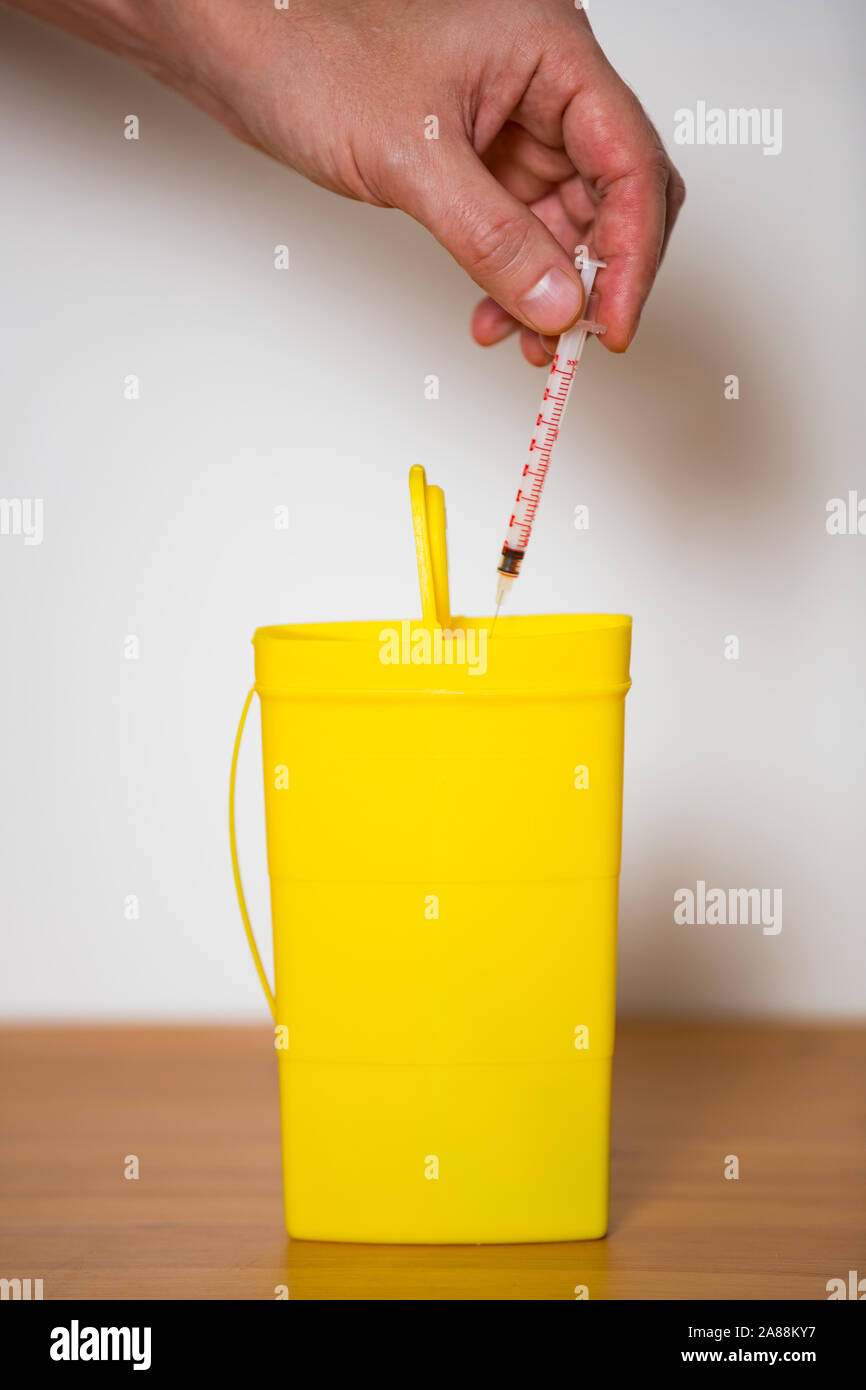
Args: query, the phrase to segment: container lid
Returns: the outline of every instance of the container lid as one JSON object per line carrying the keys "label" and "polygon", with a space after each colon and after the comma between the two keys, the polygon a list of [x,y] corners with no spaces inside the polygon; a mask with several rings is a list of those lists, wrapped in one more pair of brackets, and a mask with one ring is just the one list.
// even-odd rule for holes
{"label": "container lid", "polygon": [[481,697],[496,696],[609,693],[623,693],[628,689],[632,618],[624,615],[560,615],[499,617],[491,637],[491,619],[452,618],[450,628],[431,627],[418,619],[262,627],[254,634],[256,685],[261,695],[283,697],[350,693],[375,695],[418,694]]}

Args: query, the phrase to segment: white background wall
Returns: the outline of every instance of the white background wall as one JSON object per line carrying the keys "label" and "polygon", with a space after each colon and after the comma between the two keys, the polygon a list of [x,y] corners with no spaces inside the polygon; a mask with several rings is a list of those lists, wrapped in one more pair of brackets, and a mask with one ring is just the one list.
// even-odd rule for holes
{"label": "white background wall", "polygon": [[[477,292],[429,236],[404,216],[339,201],[241,145],[180,98],[121,62],[3,8],[0,12],[3,423],[0,496],[45,498],[44,544],[0,536],[2,879],[5,1017],[262,1017],[264,1010],[234,903],[226,833],[227,774],[235,723],[252,675],[251,632],[264,622],[415,615],[419,609],[405,475],[415,461],[446,489],[454,609],[486,613],[506,511],[543,382],[510,344],[485,353],[470,341],[466,322]],[[634,614],[633,689],[628,699],[620,983],[622,1009],[645,1012],[852,1015],[864,1012],[864,536],[831,537],[824,528],[826,500],[866,486],[863,446],[863,10],[857,2],[592,0],[591,17],[602,44],[672,146],[675,109],[697,104],[783,108],[783,148],[774,158],[753,147],[674,148],[690,197],[634,347],[622,360],[589,347],[513,611],[625,611]],[[783,931],[774,937],[752,927],[679,927],[672,922],[672,893],[703,878],[712,885],[783,888]],[[256,720],[241,767],[240,840],[253,915],[265,943],[269,933]],[[341,401],[334,405],[328,375],[332,340],[349,350]],[[274,531],[273,508],[291,502],[291,531]],[[273,246],[290,245],[292,270],[274,271]],[[140,142],[122,139],[124,115],[140,116]],[[575,504],[590,505],[590,532],[573,530]],[[124,895],[140,895],[141,921],[123,919]],[[123,400],[126,374],[141,376],[141,400]],[[740,375],[741,400],[723,399],[723,378]],[[440,400],[424,400],[425,374],[441,376]],[[122,659],[126,634],[139,635],[140,661]],[[723,659],[723,638],[739,635],[741,660]],[[369,544],[369,567],[356,568],[357,537]]]}

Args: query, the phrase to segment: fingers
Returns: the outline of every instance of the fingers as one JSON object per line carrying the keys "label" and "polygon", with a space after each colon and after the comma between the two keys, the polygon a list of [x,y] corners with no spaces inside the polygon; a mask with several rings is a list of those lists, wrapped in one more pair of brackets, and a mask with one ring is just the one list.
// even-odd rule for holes
{"label": "fingers", "polygon": [[599,317],[608,329],[602,341],[610,351],[624,352],[634,335],[642,309],[654,281],[663,251],[685,191],[656,133],[632,92],[625,86],[598,49],[583,89],[569,101],[563,116],[563,132],[566,148],[596,204],[592,235],[595,253],[608,264],[596,277],[600,298]]}
{"label": "fingers", "polygon": [[535,332],[518,324],[513,317],[492,299],[486,298],[477,305],[472,316],[471,329],[474,338],[481,346],[493,346],[520,330],[520,344],[523,355],[534,366],[548,366],[556,349],[558,337],[540,336]]}
{"label": "fingers", "polygon": [[[508,132],[490,162],[498,177],[517,195],[539,194],[535,207],[553,235],[569,250],[578,241],[586,241],[607,265],[595,279],[600,298],[598,316],[608,330],[601,340],[610,351],[623,352],[635,336],[640,318],[685,195],[685,187],[636,97],[614,72],[593,40],[589,49],[582,38],[579,81],[574,63],[566,62],[561,45],[556,68],[546,72],[542,67],[517,117],[532,128],[524,139]],[[508,334],[501,319],[482,316],[473,327],[478,342],[498,341]],[[556,123],[574,176],[566,178],[555,148]],[[521,342],[527,359],[537,363],[542,348],[524,337]],[[547,178],[556,182],[556,191],[542,192]],[[524,314],[516,315],[524,324],[533,322]],[[508,169],[509,154],[517,166]],[[544,333],[548,326],[534,323]]]}
{"label": "fingers", "polygon": [[563,149],[553,149],[545,145],[520,126],[509,120],[483,154],[483,162],[498,181],[521,202],[532,205],[554,190],[564,180],[573,176],[574,172],[570,159]]}
{"label": "fingers", "polygon": [[[579,244],[588,240],[589,227],[568,216],[563,206],[560,188],[557,192],[544,196],[533,204],[532,210],[568,253]],[[474,338],[481,346],[490,346],[502,341],[516,331],[520,326],[510,314],[489,297],[478,304],[472,316],[471,329]],[[525,344],[523,356],[534,365],[540,365],[538,346],[539,340],[545,350],[545,363],[549,363],[558,342],[558,336],[544,335],[540,338],[531,334],[520,342]],[[572,183],[581,181],[572,179]]]}
{"label": "fingers", "polygon": [[471,332],[476,341],[483,346],[491,346],[502,341],[516,331],[519,326],[515,319],[491,298],[485,298],[476,307],[471,318]]}
{"label": "fingers", "polygon": [[560,334],[583,313],[584,290],[571,258],[539,218],[492,175],[464,138],[441,144],[441,161],[432,178],[407,180],[406,187],[392,191],[395,202],[428,227],[477,284],[511,316],[538,333]]}
{"label": "fingers", "polygon": [[548,366],[552,357],[543,346],[538,334],[524,327],[521,328],[520,341],[521,350],[526,360],[532,365],[540,367]]}

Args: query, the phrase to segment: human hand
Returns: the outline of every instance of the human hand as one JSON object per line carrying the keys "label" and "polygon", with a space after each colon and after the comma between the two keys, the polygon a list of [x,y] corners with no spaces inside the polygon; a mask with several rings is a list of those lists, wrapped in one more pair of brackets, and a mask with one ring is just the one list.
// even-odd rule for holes
{"label": "human hand", "polygon": [[536,366],[547,363],[558,335],[583,313],[583,292],[573,261],[574,247],[585,242],[608,266],[596,276],[604,346],[621,353],[632,339],[684,195],[684,186],[636,97],[611,68],[593,36],[585,13],[568,0],[292,0],[280,10],[269,0],[53,0],[16,0],[26,7],[125,54],[182,92],[237,134],[327,189],[378,206],[400,208],[424,224],[486,293],[471,319],[475,341],[488,346],[519,330],[523,355]]}

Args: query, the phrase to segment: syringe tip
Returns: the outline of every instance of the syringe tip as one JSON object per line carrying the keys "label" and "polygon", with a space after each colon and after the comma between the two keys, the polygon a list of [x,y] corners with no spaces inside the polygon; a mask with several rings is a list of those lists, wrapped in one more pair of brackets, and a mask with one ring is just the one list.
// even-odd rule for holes
{"label": "syringe tip", "polygon": [[497,581],[496,600],[496,608],[497,616],[503,601],[509,592],[513,582],[514,576],[504,575],[499,572]]}
{"label": "syringe tip", "polygon": [[490,635],[492,636],[498,619],[502,603],[509,591],[513,582],[514,576],[507,576],[500,573],[498,576],[494,617],[490,629]]}

